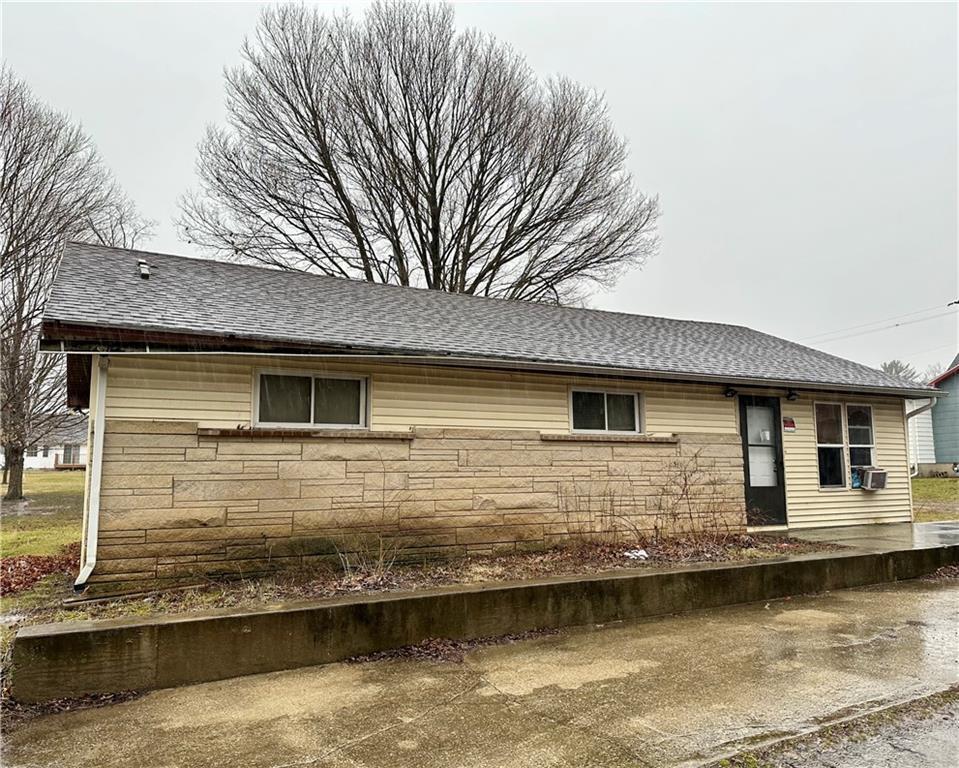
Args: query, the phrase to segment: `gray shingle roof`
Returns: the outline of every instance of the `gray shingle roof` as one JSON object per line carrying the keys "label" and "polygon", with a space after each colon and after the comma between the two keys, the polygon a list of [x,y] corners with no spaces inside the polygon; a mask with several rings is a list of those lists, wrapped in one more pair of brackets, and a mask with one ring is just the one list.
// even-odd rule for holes
{"label": "gray shingle roof", "polygon": [[[233,335],[238,339],[265,340],[400,355],[414,354],[598,369],[691,380],[753,381],[915,394],[917,387],[872,368],[740,326],[499,300],[363,282],[200,259],[71,243],[67,246],[45,310],[45,339],[57,340],[55,322],[152,331]],[[151,267],[151,278],[142,280],[136,263],[143,258]]]}

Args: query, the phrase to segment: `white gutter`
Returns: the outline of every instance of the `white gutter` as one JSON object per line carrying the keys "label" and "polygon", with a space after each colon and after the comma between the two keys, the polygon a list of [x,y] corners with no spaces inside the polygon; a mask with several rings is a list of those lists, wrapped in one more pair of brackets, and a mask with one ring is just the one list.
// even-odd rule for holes
{"label": "white gutter", "polygon": [[[931,397],[926,405],[920,407],[914,410],[906,412],[907,432],[908,434],[908,421],[914,417],[919,415],[931,409],[936,405],[938,398],[936,397]],[[919,464],[918,460],[915,464],[915,471],[910,463],[910,479],[919,475]],[[917,441],[917,451],[918,449],[918,439]]]}
{"label": "white gutter", "polygon": [[105,404],[109,359],[100,355],[97,362],[95,390],[91,399],[95,407],[93,423],[93,442],[91,454],[88,458],[90,473],[86,519],[83,541],[83,554],[80,572],[74,584],[74,589],[79,589],[85,585],[96,564],[99,523],[100,499],[102,468],[102,459],[104,443]]}

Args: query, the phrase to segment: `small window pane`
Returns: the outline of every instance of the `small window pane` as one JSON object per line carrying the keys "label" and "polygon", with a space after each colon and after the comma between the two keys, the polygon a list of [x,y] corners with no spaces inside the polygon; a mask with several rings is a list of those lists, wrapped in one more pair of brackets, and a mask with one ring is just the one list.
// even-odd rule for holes
{"label": "small window pane", "polygon": [[606,394],[608,429],[614,431],[636,431],[635,396],[631,394]]}
{"label": "small window pane", "polygon": [[774,487],[778,485],[778,481],[776,469],[776,459],[775,446],[748,446],[748,453],[749,481],[751,487]]}
{"label": "small window pane", "polygon": [[817,404],[815,408],[816,412],[816,428],[817,442],[821,444],[843,444],[841,410],[839,404]]}
{"label": "small window pane", "polygon": [[843,487],[845,484],[843,466],[843,449],[839,447],[818,447],[819,483],[821,487]]}
{"label": "small window pane", "polygon": [[847,419],[850,427],[867,427],[871,429],[871,408],[864,406],[849,405],[847,408]]}
{"label": "small window pane", "polygon": [[311,378],[305,377],[263,374],[260,378],[259,409],[259,421],[270,423],[310,423],[310,400]]}
{"label": "small window pane", "polygon": [[851,405],[847,407],[847,415],[849,442],[851,446],[871,446],[873,443],[873,435],[871,413],[871,408],[864,406]]}
{"label": "small window pane", "polygon": [[872,465],[872,448],[850,447],[850,462],[853,467],[863,467]]}
{"label": "small window pane", "polygon": [[361,381],[353,379],[326,379],[316,378],[314,382],[314,423],[325,424],[359,425],[361,421]]}
{"label": "small window pane", "polygon": [[603,393],[572,391],[573,427],[578,430],[604,430],[606,425],[605,418],[605,397]]}
{"label": "small window pane", "polygon": [[749,445],[762,444],[769,444],[773,442],[774,428],[773,417],[774,413],[772,408],[767,406],[746,406],[747,440]]}

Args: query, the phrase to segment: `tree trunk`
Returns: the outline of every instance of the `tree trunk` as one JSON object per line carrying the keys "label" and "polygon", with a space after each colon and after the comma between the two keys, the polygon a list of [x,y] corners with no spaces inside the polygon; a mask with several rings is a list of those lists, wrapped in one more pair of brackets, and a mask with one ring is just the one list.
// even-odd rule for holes
{"label": "tree trunk", "polygon": [[6,485],[8,480],[8,466],[9,446],[4,445],[4,463],[2,469],[2,481],[0,481],[0,484]]}
{"label": "tree trunk", "polygon": [[23,497],[23,476],[24,450],[22,446],[16,446],[8,445],[5,456],[5,464],[8,475],[8,482],[7,491],[3,498],[6,501],[20,501]]}

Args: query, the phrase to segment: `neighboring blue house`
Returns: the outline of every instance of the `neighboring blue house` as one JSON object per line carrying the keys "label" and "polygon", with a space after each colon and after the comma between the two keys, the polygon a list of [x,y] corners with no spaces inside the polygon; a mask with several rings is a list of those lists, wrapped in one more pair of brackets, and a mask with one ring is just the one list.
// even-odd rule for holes
{"label": "neighboring blue house", "polygon": [[952,464],[959,463],[959,354],[957,354],[946,371],[929,384],[948,392],[948,396],[938,400],[935,406],[931,409],[932,415],[936,464]]}

